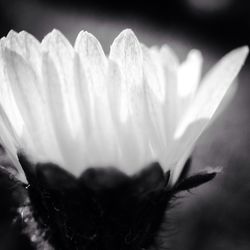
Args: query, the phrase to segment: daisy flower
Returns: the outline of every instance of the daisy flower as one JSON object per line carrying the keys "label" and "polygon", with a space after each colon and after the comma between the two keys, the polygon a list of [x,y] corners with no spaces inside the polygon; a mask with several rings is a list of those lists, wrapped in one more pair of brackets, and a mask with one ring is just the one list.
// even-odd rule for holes
{"label": "daisy flower", "polygon": [[17,159],[17,152],[23,152],[35,163],[54,162],[77,176],[90,167],[115,167],[127,174],[131,175],[138,172],[145,166],[153,162],[159,162],[164,171],[171,170],[172,183],[175,182],[197,139],[208,124],[244,62],[248,51],[247,46],[237,49],[224,56],[200,82],[203,55],[197,50],[191,50],[185,61],[181,64],[172,50],[166,44],[161,48],[148,48],[140,43],[131,30],[125,30],[116,38],[111,46],[109,56],[106,57],[98,40],[91,33],[80,31],[73,47],[59,31],[53,30],[40,43],[31,35],[23,31],[19,33],[12,31],[5,37],[1,39],[0,75],[1,79],[0,91],[1,115],[0,125],[1,130],[0,141],[7,150],[17,168],[22,171]]}
{"label": "daisy flower", "polygon": [[[30,196],[34,206],[39,210],[45,224],[50,226],[54,238],[68,249],[72,249],[72,240],[85,247],[92,245],[93,250],[98,238],[101,249],[141,249],[152,244],[151,235],[155,235],[161,220],[155,218],[159,210],[162,218],[169,198],[163,199],[161,195],[170,190],[180,191],[196,186],[214,177],[216,170],[210,170],[180,181],[184,166],[190,165],[188,159],[197,140],[211,120],[242,66],[248,54],[248,47],[243,47],[233,50],[221,59],[201,80],[202,56],[198,50],[191,50],[184,62],[180,63],[175,53],[167,46],[149,48],[140,43],[132,31],[128,29],[121,32],[111,45],[109,56],[105,55],[99,42],[91,33],[81,31],[77,37],[73,47],[60,31],[54,30],[46,36],[41,43],[25,31],[18,33],[12,31],[0,41],[0,142],[5,149],[13,165],[18,171],[18,178],[24,182],[25,177],[31,187]],[[65,220],[65,215],[59,218],[55,215],[55,211],[67,210],[60,201],[73,198],[68,193],[68,189],[78,190],[78,199],[87,199],[86,189],[92,191],[90,196],[99,201],[98,206],[89,198],[90,208],[83,207],[77,203],[84,213],[86,225],[82,225],[79,237],[75,219]],[[112,193],[113,200],[118,201],[119,213],[99,200],[99,192],[107,199],[101,188],[117,187],[117,182],[126,184],[126,192],[122,189],[123,197],[127,203],[123,203]],[[153,207],[149,213],[139,209],[149,206],[148,199],[141,198],[134,200],[130,198],[135,192],[139,198],[144,191],[145,184],[148,193],[157,201],[157,207]],[[96,218],[103,218],[99,208],[104,214],[111,210],[114,214],[106,225],[109,229],[104,232],[96,224]],[[130,205],[138,208],[134,215],[130,209],[125,221],[123,217],[123,208]],[[116,226],[120,226],[119,236],[107,243],[100,239],[117,233]],[[77,179],[84,183],[84,198],[80,195],[79,186],[75,187]],[[141,212],[143,216],[149,216],[144,222],[134,224]],[[126,239],[127,248],[121,248],[119,238]],[[153,194],[148,191],[148,186],[161,191]],[[71,238],[63,241],[61,235],[71,234]],[[50,199],[43,195],[44,188],[50,195]],[[154,166],[154,171],[146,171],[148,166]],[[120,225],[115,223],[115,218],[119,218]],[[105,174],[106,170],[110,170],[109,175]],[[85,218],[88,213],[91,218]],[[64,192],[58,191],[61,187]],[[150,238],[146,232],[150,232]]]}

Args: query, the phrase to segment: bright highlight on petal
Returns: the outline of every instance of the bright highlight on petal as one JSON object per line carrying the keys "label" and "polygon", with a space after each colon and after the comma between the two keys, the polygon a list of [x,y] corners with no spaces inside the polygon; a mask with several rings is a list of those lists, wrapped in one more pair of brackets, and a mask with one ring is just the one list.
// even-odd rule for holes
{"label": "bright highlight on petal", "polygon": [[192,98],[195,94],[199,84],[200,80],[202,65],[202,56],[200,52],[196,50],[192,50],[188,55],[186,61],[183,62],[180,66],[178,72],[178,92],[181,97],[190,97]]}
{"label": "bright highlight on petal", "polygon": [[40,43],[31,35],[23,31],[19,33],[12,31],[0,41],[0,142],[5,148],[14,165],[21,171],[17,158],[18,152],[22,151],[34,162],[50,162],[58,164],[77,176],[90,167],[114,167],[129,175],[136,173],[149,164],[157,160],[165,171],[171,170],[172,185],[176,182],[185,162],[192,151],[196,141],[208,124],[244,63],[248,53],[248,47],[239,48],[229,53],[216,64],[200,83],[202,63],[202,55],[198,50],[191,50],[183,64],[179,62],[174,52],[166,44],[161,48],[148,48],[140,43],[133,32],[129,29],[121,32],[111,45],[109,57],[105,55],[99,41],[90,33],[81,30],[73,47],[60,31],[53,30]]}

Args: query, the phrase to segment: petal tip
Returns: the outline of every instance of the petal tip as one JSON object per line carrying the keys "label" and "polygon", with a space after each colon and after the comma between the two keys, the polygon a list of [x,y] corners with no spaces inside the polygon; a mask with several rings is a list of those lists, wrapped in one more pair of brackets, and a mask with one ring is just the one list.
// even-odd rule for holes
{"label": "petal tip", "polygon": [[99,42],[98,40],[93,34],[83,30],[81,30],[78,34],[76,39],[75,42],[75,48],[79,48],[77,47],[83,43],[86,43],[88,41],[95,42]]}
{"label": "petal tip", "polygon": [[18,34],[15,30],[11,29],[8,33],[6,37],[9,38],[17,35]]}
{"label": "petal tip", "polygon": [[125,29],[116,37],[119,38],[117,37],[121,38],[134,39],[138,40],[137,39],[137,38],[135,34],[132,29],[128,28],[126,29]]}
{"label": "petal tip", "polygon": [[141,49],[141,45],[138,40],[136,36],[132,30],[130,29],[125,29],[115,38],[111,46],[110,47],[110,52],[109,56],[112,60],[112,58],[116,58],[119,54],[124,52],[125,51],[130,50],[134,50],[136,47],[139,53],[142,53]]}
{"label": "petal tip", "polygon": [[249,48],[246,44],[245,46],[241,47],[242,54],[245,58],[246,59],[249,53]]}
{"label": "petal tip", "polygon": [[62,32],[57,29],[54,28],[52,31],[45,35],[42,41],[42,43],[47,43],[45,42],[49,41],[53,39],[56,39],[58,37],[63,37],[63,36]]}
{"label": "petal tip", "polygon": [[81,54],[86,56],[87,54],[90,55],[94,56],[95,55],[102,55],[100,56],[104,58],[105,56],[101,43],[99,41],[93,34],[86,31],[81,31],[78,35],[75,42],[74,47],[77,52]]}
{"label": "petal tip", "polygon": [[246,46],[242,46],[241,48],[244,53],[247,54],[249,53],[249,46],[245,45]]}
{"label": "petal tip", "polygon": [[127,28],[123,30],[122,30],[120,34],[129,35],[135,35],[132,29],[128,28]]}
{"label": "petal tip", "polygon": [[238,62],[242,64],[240,65],[244,65],[245,62],[249,53],[249,47],[247,45],[237,48],[234,50],[230,52],[229,51],[229,56],[230,54],[234,56],[235,60],[235,62],[238,58]]}
{"label": "petal tip", "polygon": [[197,59],[201,60],[203,56],[202,57],[202,52],[200,50],[196,49],[192,49],[191,51],[190,49],[189,55],[192,57],[199,58]]}
{"label": "petal tip", "polygon": [[51,32],[49,33],[52,34],[62,34],[62,33],[59,29],[53,28]]}

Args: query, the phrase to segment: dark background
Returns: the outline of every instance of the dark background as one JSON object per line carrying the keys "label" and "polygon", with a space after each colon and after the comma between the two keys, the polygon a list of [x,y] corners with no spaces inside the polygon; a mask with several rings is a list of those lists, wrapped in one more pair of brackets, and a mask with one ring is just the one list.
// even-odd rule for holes
{"label": "dark background", "polygon": [[[0,0],[0,33],[1,37],[7,34],[11,28],[17,31],[26,30],[34,35],[39,39],[54,28],[60,29],[72,43],[78,32],[83,29],[93,33],[101,42],[107,54],[111,43],[121,30],[128,27],[133,29],[141,42],[149,46],[167,43],[175,50],[182,61],[190,49],[195,48],[200,49],[204,56],[204,72],[206,72],[212,64],[228,51],[238,46],[249,44],[250,34],[250,3],[246,0],[197,0],[147,1],[133,0],[110,2],[112,1],[95,1],[57,0],[51,1],[33,0]],[[174,209],[170,210],[171,225],[175,230],[166,232],[166,239],[169,243],[170,249],[183,250],[246,250],[250,249],[250,108],[250,69],[248,60],[238,79],[240,87],[231,103],[199,140],[193,155],[192,173],[207,166],[223,166],[224,170],[215,180],[189,193],[183,193],[182,198],[176,201]]]}

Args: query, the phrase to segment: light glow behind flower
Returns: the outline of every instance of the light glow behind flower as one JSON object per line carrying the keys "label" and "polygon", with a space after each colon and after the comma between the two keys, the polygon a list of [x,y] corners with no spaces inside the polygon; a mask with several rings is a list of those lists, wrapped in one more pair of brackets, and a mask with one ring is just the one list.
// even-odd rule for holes
{"label": "light glow behind flower", "polygon": [[111,46],[110,54],[106,57],[98,40],[91,34],[81,31],[76,40],[74,48],[59,31],[53,30],[40,43],[31,35],[23,31],[19,33],[10,31],[7,37],[1,38],[0,75],[0,101],[1,105],[0,134],[1,143],[5,146],[14,164],[21,169],[17,159],[17,152],[21,149],[33,162],[54,162],[78,176],[88,167],[115,167],[127,174],[134,174],[153,161],[158,161],[165,171],[172,169],[172,184],[176,181],[196,141],[212,117],[242,66],[248,53],[248,47],[239,48],[229,53],[213,67],[200,83],[202,60],[201,53],[195,49],[191,51],[184,62],[180,63],[172,50],[166,44],[161,48],[149,48],[139,43],[132,30],[125,30],[116,38]]}

